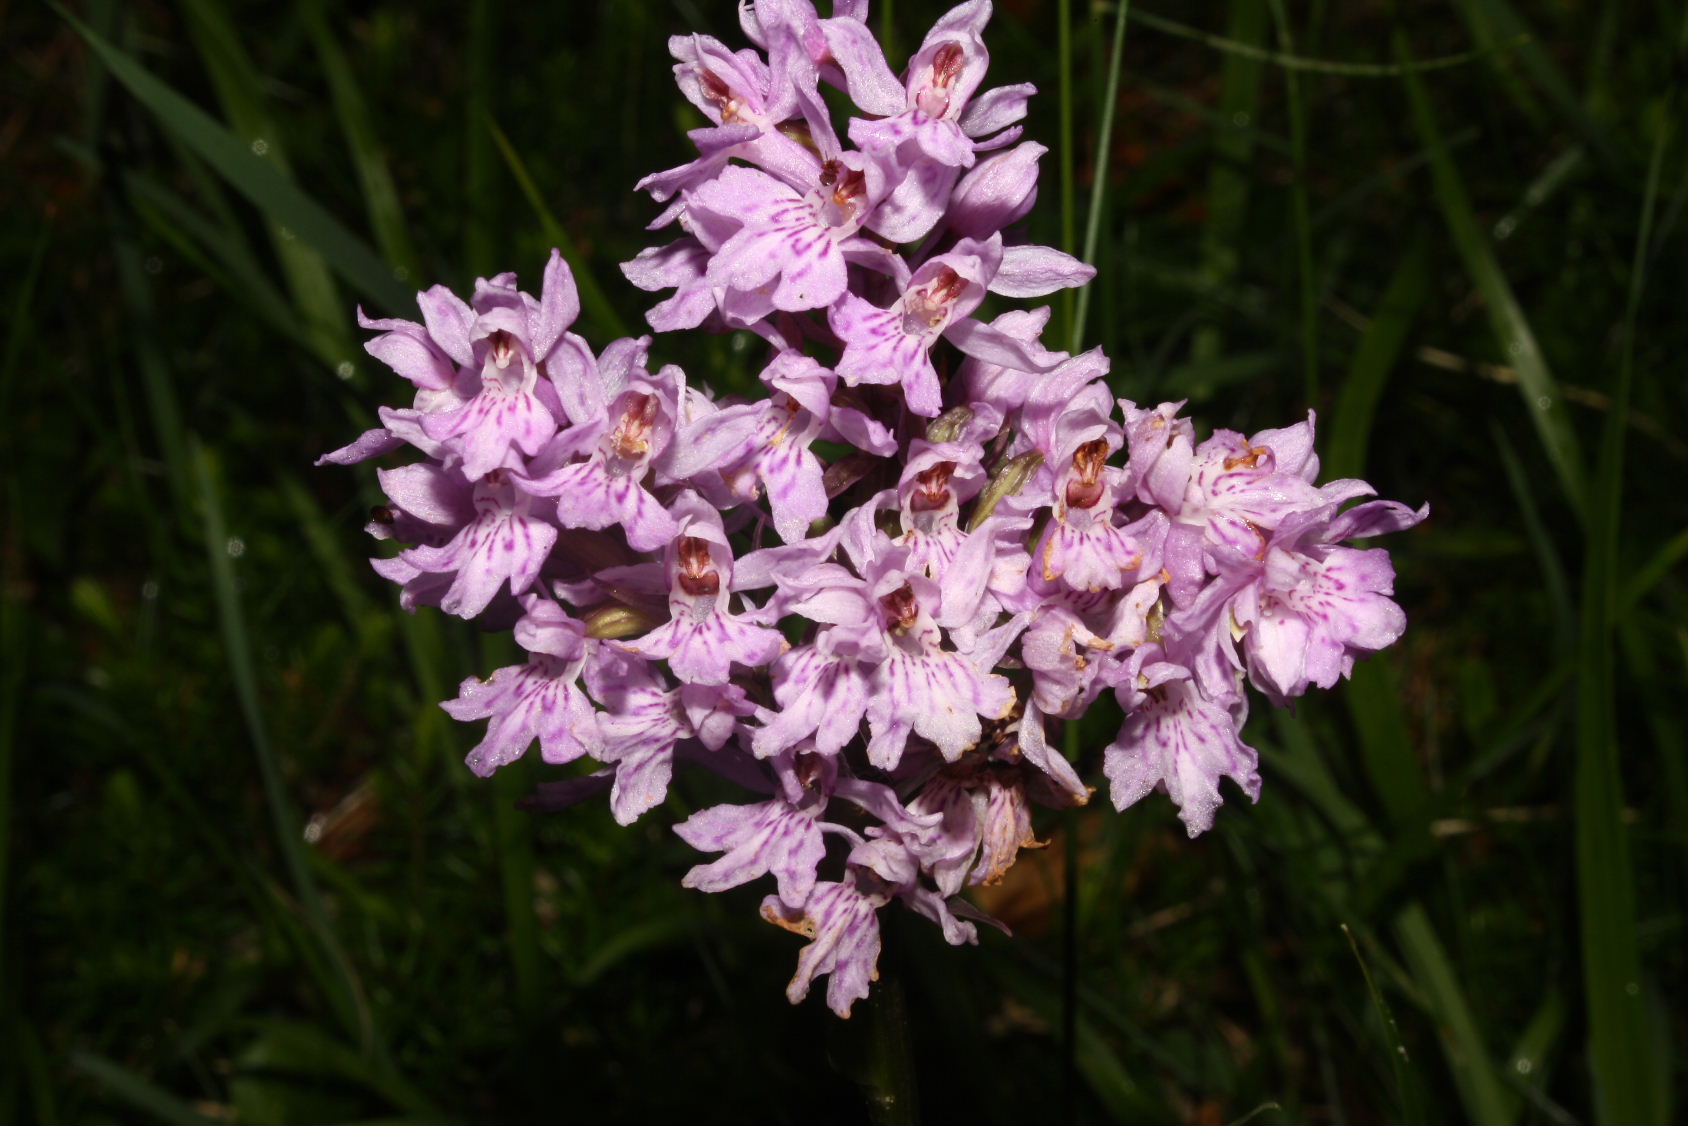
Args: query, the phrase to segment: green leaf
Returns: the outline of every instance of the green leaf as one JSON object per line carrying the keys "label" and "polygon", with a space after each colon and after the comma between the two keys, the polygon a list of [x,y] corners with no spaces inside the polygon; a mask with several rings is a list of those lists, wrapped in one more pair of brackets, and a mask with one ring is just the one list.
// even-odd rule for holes
{"label": "green leaf", "polygon": [[[1130,6],[1129,0],[1120,0],[1116,18],[1095,153],[1110,154],[1124,42],[1125,25]],[[1095,263],[1101,224],[1109,181],[1110,162],[1105,157],[1098,161],[1093,177],[1092,193],[1087,213],[1083,248],[1078,257],[1086,263]],[[1084,330],[1094,285],[1085,285],[1078,294],[1070,345],[1070,350],[1076,353],[1084,349]]]}
{"label": "green leaf", "polygon": [[1422,1087],[1413,1069],[1412,1062],[1391,1008],[1377,985],[1348,925],[1343,923],[1341,928],[1356,961],[1360,968],[1370,997],[1383,1027],[1387,1044],[1390,1069],[1395,1081],[1401,1108],[1401,1120],[1411,1126],[1425,1120]]}
{"label": "green leaf", "polygon": [[1165,17],[1137,9],[1130,12],[1131,19],[1161,32],[1199,43],[1229,55],[1269,64],[1288,70],[1354,77],[1393,77],[1460,66],[1482,58],[1492,53],[1520,47],[1529,42],[1529,35],[1520,33],[1508,42],[1475,51],[1404,63],[1369,63],[1309,58],[1295,55],[1287,42],[1282,51],[1275,52],[1248,42],[1216,35]]}
{"label": "green leaf", "polygon": [[[260,72],[246,51],[223,5],[210,0],[183,0],[188,26],[233,132],[250,140],[251,151],[270,164],[283,179],[293,180],[280,128],[270,114]],[[301,244],[285,224],[266,215],[268,232],[298,315],[299,330],[311,349],[331,370],[357,353],[349,334],[349,321],[324,256],[309,245]]]}
{"label": "green leaf", "polygon": [[496,124],[488,119],[486,126],[518,184],[544,229],[548,240],[559,250],[570,265],[581,299],[583,312],[596,323],[600,330],[610,335],[619,337],[628,335],[627,327],[588,267],[588,263],[571,237],[545,204],[543,196],[514,146]]}
{"label": "green leaf", "polygon": [[1585,998],[1589,1021],[1589,1045],[1599,1121],[1615,1124],[1664,1121],[1668,1110],[1656,1099],[1655,1057],[1642,996],[1642,969],[1637,935],[1634,878],[1626,826],[1616,710],[1613,640],[1619,581],[1618,553],[1623,497],[1625,439],[1635,363],[1636,318],[1644,285],[1654,210],[1669,129],[1660,127],[1657,134],[1637,233],[1616,385],[1605,420],[1587,540],[1581,609],[1574,788],[1577,868]]}
{"label": "green leaf", "polygon": [[74,1051],[70,1057],[71,1066],[104,1086],[117,1098],[161,1122],[194,1126],[213,1126],[218,1121],[202,1113],[189,1103],[151,1083],[118,1064],[101,1056],[83,1051]]}
{"label": "green leaf", "polygon": [[411,304],[411,295],[373,251],[323,207],[285,179],[232,132],[149,73],[132,58],[95,33],[77,17],[60,8],[61,15],[82,36],[114,77],[167,128],[210,164],[269,219],[321,254],[330,266],[363,295],[387,311],[400,311]]}
{"label": "green leaf", "polygon": [[[1580,517],[1585,515],[1587,487],[1581,451],[1573,433],[1564,397],[1541,352],[1534,333],[1494,255],[1493,248],[1478,223],[1460,174],[1440,140],[1440,132],[1424,84],[1411,74],[1405,82],[1414,121],[1431,156],[1433,189],[1456,247],[1484,304],[1502,354],[1515,370],[1528,417],[1536,429],[1572,510]],[[1397,53],[1404,59],[1409,58],[1404,37],[1398,30],[1395,37]]]}
{"label": "green leaf", "polygon": [[1448,958],[1423,907],[1413,903],[1399,914],[1395,923],[1396,934],[1429,1011],[1435,1019],[1465,1112],[1465,1119],[1480,1126],[1503,1126],[1515,1120],[1515,1103],[1500,1082],[1489,1051]]}
{"label": "green leaf", "polygon": [[1336,479],[1362,477],[1366,468],[1366,453],[1378,403],[1390,375],[1399,361],[1410,329],[1429,292],[1429,258],[1426,240],[1416,238],[1397,266],[1354,353],[1334,409],[1327,455],[1322,461],[1325,476]]}
{"label": "green leaf", "polygon": [[345,1025],[367,1052],[376,1050],[376,1032],[361,984],[335,933],[307,864],[300,825],[286,792],[280,766],[262,710],[256,663],[233,561],[236,555],[224,518],[214,461],[209,451],[192,438],[192,461],[212,590],[216,602],[225,658],[258,764],[272,824],[294,891],[332,972],[323,979],[331,1000]]}
{"label": "green leaf", "polygon": [[[1207,220],[1202,229],[1200,268],[1204,300],[1210,300],[1212,291],[1231,285],[1239,267],[1239,245],[1255,178],[1249,169],[1255,137],[1248,129],[1259,106],[1263,67],[1260,59],[1248,53],[1229,53],[1223,65],[1218,120],[1213,141],[1214,148],[1207,189]],[[1240,0],[1231,7],[1230,41],[1251,45],[1264,38],[1268,11],[1265,0]],[[1203,324],[1192,338],[1191,363],[1196,366],[1222,362],[1224,334],[1216,323]],[[1173,385],[1182,389],[1186,384],[1181,380]]]}
{"label": "green leaf", "polygon": [[328,85],[336,117],[346,141],[360,185],[371,228],[380,251],[406,281],[415,282],[419,277],[419,268],[403,212],[380,139],[355,73],[324,15],[322,0],[313,0],[296,8],[307,28]]}

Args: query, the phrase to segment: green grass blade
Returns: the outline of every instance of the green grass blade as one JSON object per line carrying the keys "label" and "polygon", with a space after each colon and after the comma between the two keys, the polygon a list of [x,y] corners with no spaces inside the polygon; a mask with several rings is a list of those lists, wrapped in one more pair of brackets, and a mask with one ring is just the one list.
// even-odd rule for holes
{"label": "green grass blade", "polygon": [[1616,620],[1627,619],[1642,599],[1679,566],[1688,554],[1688,530],[1683,530],[1667,541],[1645,562],[1634,573],[1624,585],[1617,599],[1615,612]]}
{"label": "green grass blade", "polygon": [[[1440,142],[1440,133],[1424,84],[1411,74],[1405,80],[1413,118],[1430,155],[1434,192],[1452,237],[1473,282],[1484,301],[1491,325],[1502,351],[1516,371],[1526,411],[1536,429],[1573,511],[1582,516],[1586,511],[1586,481],[1581,453],[1566,408],[1566,401],[1541,352],[1534,333],[1496,259],[1491,244],[1479,226],[1459,172]],[[1403,59],[1408,57],[1405,39],[1397,31],[1395,47]]]}
{"label": "green grass blade", "polygon": [[1608,134],[1589,114],[1551,55],[1506,0],[1465,0],[1458,7],[1474,37],[1482,43],[1516,47],[1507,59],[1516,58],[1533,83],[1551,102],[1551,109],[1545,112],[1532,106],[1526,94],[1514,87],[1514,98],[1540,128],[1559,130],[1567,123],[1571,124],[1603,159],[1610,162],[1617,158]]}
{"label": "green grass blade", "polygon": [[416,283],[420,276],[420,268],[383,148],[354,71],[323,14],[321,0],[297,8],[308,30],[329,89],[337,120],[344,135],[360,185],[376,246],[407,282]]}
{"label": "green grass blade", "polygon": [[1342,924],[1341,929],[1352,953],[1361,970],[1371,1001],[1383,1027],[1387,1044],[1391,1073],[1395,1081],[1401,1110],[1400,1120],[1410,1126],[1425,1121],[1422,1086],[1417,1077],[1399,1027],[1385,997],[1379,988],[1347,924]]}
{"label": "green grass blade", "polygon": [[599,330],[615,337],[629,336],[629,330],[592,272],[577,245],[551,211],[521,157],[504,132],[489,119],[486,126],[517,183],[544,229],[548,241],[560,251],[569,263],[581,298],[583,313],[594,322]]}
{"label": "green grass blade", "polygon": [[1369,438],[1384,386],[1401,356],[1409,331],[1429,293],[1429,255],[1425,240],[1415,240],[1392,276],[1357,347],[1338,396],[1330,428],[1331,439],[1323,465],[1326,478],[1352,478],[1364,475]]}
{"label": "green grass blade", "polygon": [[162,354],[158,338],[158,319],[138,246],[128,231],[119,225],[115,255],[120,289],[127,307],[129,344],[141,377],[155,436],[178,512],[186,522],[191,514],[192,483],[190,475],[186,427],[170,373]]}
{"label": "green grass blade", "polygon": [[[1254,177],[1249,167],[1255,139],[1247,129],[1257,115],[1263,71],[1262,61],[1250,55],[1235,53],[1226,56],[1221,81],[1219,117],[1207,190],[1207,221],[1202,228],[1200,272],[1203,303],[1211,303],[1213,292],[1229,286],[1237,274],[1241,239]],[[1235,41],[1250,43],[1263,38],[1268,10],[1265,0],[1242,0],[1232,6],[1230,33]],[[1217,324],[1206,323],[1193,336],[1190,357],[1193,364],[1210,363],[1224,354],[1224,334]]]}
{"label": "green grass blade", "polygon": [[196,441],[193,445],[193,471],[200,504],[207,559],[229,673],[258,763],[273,828],[294,891],[334,973],[325,986],[339,1015],[363,1050],[373,1051],[376,1043],[372,1017],[355,972],[334,933],[309,867],[299,822],[287,798],[279,760],[273,748],[263,714],[252,644],[247,629],[211,453]]}
{"label": "green grass blade", "polygon": [[[1292,196],[1292,226],[1296,241],[1299,291],[1300,343],[1305,401],[1311,406],[1319,403],[1316,281],[1314,276],[1309,208],[1306,180],[1306,116],[1298,77],[1294,69],[1287,69],[1284,74],[1287,106],[1290,121],[1293,169]],[[1269,0],[1280,43],[1287,55],[1294,50],[1291,30],[1282,0]]]}
{"label": "green grass blade", "polygon": [[[1071,0],[1057,0],[1057,34],[1059,170],[1061,250],[1071,254],[1077,250],[1076,153],[1074,119],[1075,97],[1073,67]],[[1071,339],[1076,322],[1077,296],[1069,289],[1063,290],[1057,308],[1061,325],[1067,331],[1055,334],[1054,339]]]}
{"label": "green grass blade", "polygon": [[1520,1035],[1507,1061],[1507,1066],[1515,1078],[1515,1082],[1527,1090],[1545,1085],[1547,1064],[1564,1030],[1566,1005],[1562,992],[1555,986],[1550,990],[1535,1014]]}
{"label": "green grass blade", "polygon": [[1138,9],[1130,12],[1130,18],[1157,31],[1202,44],[1226,54],[1276,66],[1292,72],[1307,72],[1353,77],[1372,77],[1387,78],[1455,67],[1479,60],[1494,53],[1521,47],[1530,40],[1527,34],[1518,34],[1510,41],[1473,51],[1404,63],[1366,63],[1310,58],[1295,55],[1287,42],[1282,51],[1274,51],[1246,42],[1213,34],[1169,18]]}
{"label": "green grass blade", "polygon": [[367,633],[369,616],[375,610],[372,599],[350,564],[351,557],[343,549],[314,499],[294,476],[284,474],[279,477],[278,487],[291,509],[296,524],[325,582],[335,593],[349,626]]}
{"label": "green grass blade", "polygon": [[213,1126],[218,1121],[202,1113],[187,1102],[152,1084],[110,1060],[90,1052],[78,1051],[70,1055],[71,1066],[107,1088],[113,1095],[136,1109],[161,1122],[194,1126]]}
{"label": "green grass blade", "polygon": [[[228,229],[207,217],[202,210],[146,175],[129,175],[123,181],[138,215],[153,231],[172,245],[182,256],[244,302],[277,333],[289,338],[298,335],[298,324],[294,309],[262,270],[227,238]],[[319,354],[326,362],[330,356]]]}
{"label": "green grass blade", "polygon": [[412,303],[408,290],[395,279],[390,268],[362,241],[318,203],[285,179],[230,131],[157,78],[70,13],[60,12],[86,41],[108,70],[136,99],[268,217],[304,243],[316,249],[349,284],[385,311],[402,311]]}
{"label": "green grass blade", "polygon": [[1644,285],[1653,214],[1669,129],[1662,122],[1657,132],[1635,248],[1616,386],[1604,424],[1587,545],[1581,609],[1574,793],[1577,868],[1585,996],[1589,1022],[1589,1048],[1599,1121],[1612,1124],[1663,1121],[1666,1107],[1655,1104],[1655,1055],[1641,993],[1641,961],[1637,937],[1634,877],[1626,828],[1616,712],[1613,632],[1619,577],[1618,565],[1626,427],[1634,374],[1636,318]]}
{"label": "green grass blade", "polygon": [[[1111,163],[1110,155],[1127,16],[1130,6],[1129,0],[1120,0],[1114,29],[1105,90],[1102,100],[1102,115],[1095,152],[1095,163],[1091,197],[1088,209],[1081,261],[1094,264],[1098,244]],[[1095,287],[1092,283],[1079,290],[1069,349],[1076,353],[1084,348],[1084,332],[1090,301]]]}
{"label": "green grass blade", "polygon": [[494,65],[499,6],[489,0],[470,0],[467,10],[467,33],[463,42],[468,93],[462,123],[464,129],[462,230],[464,262],[476,277],[493,274],[498,254],[493,235],[498,212],[492,181],[492,159],[485,122],[493,118],[492,93],[496,88]]}
{"label": "green grass blade", "polygon": [[1579,144],[1568,147],[1550,162],[1522,193],[1519,203],[1494,223],[1493,231],[1496,241],[1503,241],[1513,236],[1523,222],[1539,209],[1573,178],[1574,174],[1584,166],[1587,148]]}
{"label": "green grass blade", "polygon": [[[237,135],[250,139],[251,152],[273,165],[283,179],[293,180],[281,129],[270,114],[260,72],[242,44],[235,28],[223,6],[213,0],[183,0],[188,26],[230,126]],[[298,315],[300,334],[313,352],[332,370],[357,354],[348,332],[349,322],[328,265],[319,250],[301,243],[279,218],[265,214],[268,233]]]}
{"label": "green grass blade", "polygon": [[1393,674],[1385,658],[1377,657],[1357,663],[1343,693],[1358,732],[1362,761],[1378,798],[1397,831],[1420,829],[1429,809],[1430,793],[1415,749],[1408,736],[1408,727]]}
{"label": "green grass blade", "polygon": [[[17,737],[25,694],[24,682],[32,636],[23,599],[9,588],[0,591],[0,823],[12,826],[12,790]],[[0,437],[8,450],[19,448],[21,435],[14,435],[10,407],[23,349],[32,338],[35,321],[31,314],[53,226],[43,224],[10,308],[9,330],[0,359]],[[0,983],[15,980],[9,971],[13,947],[7,931],[12,832],[0,832]],[[1,514],[9,543],[13,542],[27,515],[18,475],[8,472],[0,484]],[[0,1110],[10,1105],[0,1101]]]}
{"label": "green grass blade", "polygon": [[1465,1110],[1465,1120],[1481,1126],[1503,1126],[1515,1120],[1516,1104],[1498,1078],[1493,1061],[1448,958],[1423,907],[1414,903],[1401,912],[1395,923],[1396,933],[1416,983],[1439,1027],[1447,1058]]}

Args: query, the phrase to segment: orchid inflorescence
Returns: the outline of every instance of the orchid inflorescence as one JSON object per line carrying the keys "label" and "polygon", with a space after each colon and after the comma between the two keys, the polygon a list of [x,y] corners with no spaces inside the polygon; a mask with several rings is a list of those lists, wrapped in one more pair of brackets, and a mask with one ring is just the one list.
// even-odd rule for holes
{"label": "orchid inflorescence", "polygon": [[[988,294],[1025,299],[1084,284],[1095,271],[1060,250],[1017,242],[1012,230],[1034,205],[1042,146],[1019,138],[1030,85],[983,89],[989,0],[970,0],[941,17],[897,78],[865,23],[866,0],[837,0],[827,20],[806,0],[758,0],[739,9],[751,51],[698,34],[670,39],[679,87],[711,124],[691,133],[699,158],[641,181],[683,234],[622,266],[637,287],[672,293],[647,313],[653,330],[747,330],[766,345],[760,400],[719,399],[671,365],[650,370],[650,337],[616,340],[596,354],[571,330],[580,306],[569,266],[553,251],[536,300],[509,273],[478,281],[467,303],[440,285],[417,295],[423,322],[364,319],[369,352],[417,387],[412,407],[380,409],[381,426],[322,460],[347,465],[412,445],[425,460],[377,472],[387,497],[367,531],[411,546],[373,563],[411,611],[424,604],[513,633],[529,659],[463,685],[445,711],[489,725],[467,764],[486,776],[538,743],[546,763],[594,759],[597,771],[541,787],[534,804],[554,809],[607,789],[615,820],[627,825],[664,801],[676,763],[701,766],[753,792],[751,801],[702,809],[675,827],[690,846],[719,856],[688,871],[685,886],[716,892],[772,875],[763,917],[809,938],[787,992],[795,1003],[825,974],[829,1007],[844,1017],[877,976],[879,911],[895,901],[936,922],[953,945],[978,940],[963,887],[997,882],[1034,839],[1030,806],[1073,807],[1092,793],[1051,736],[1111,691],[1126,715],[1102,762],[1118,809],[1164,787],[1192,837],[1212,826],[1223,776],[1257,799],[1257,753],[1242,741],[1247,681],[1277,705],[1348,675],[1355,659],[1393,643],[1405,629],[1387,553],[1339,543],[1410,527],[1427,513],[1379,499],[1358,479],[1317,485],[1312,419],[1250,436],[1222,429],[1201,442],[1178,402],[1145,407],[1110,396],[1101,349],[1072,356],[1041,344],[1048,308],[975,317]],[[839,140],[820,83],[840,89],[859,111]]]}

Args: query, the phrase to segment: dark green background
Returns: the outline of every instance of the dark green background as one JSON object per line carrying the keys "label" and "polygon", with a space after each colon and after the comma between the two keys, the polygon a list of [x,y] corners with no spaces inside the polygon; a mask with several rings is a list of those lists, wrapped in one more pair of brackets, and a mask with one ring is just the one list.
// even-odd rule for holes
{"label": "dark green background", "polygon": [[[721,794],[693,781],[628,831],[597,804],[542,818],[512,808],[547,772],[526,761],[485,783],[460,764],[478,734],[437,710],[459,679],[507,664],[510,647],[430,611],[411,618],[363,563],[373,472],[310,468],[407,388],[362,353],[351,310],[411,316],[414,288],[513,267],[535,284],[549,246],[561,244],[588,286],[581,328],[598,345],[638,324],[648,300],[619,279],[657,208],[631,184],[682,159],[697,116],[672,87],[665,36],[698,28],[743,45],[726,3],[154,3],[1,7],[0,446],[5,455],[0,707],[3,914],[0,1121],[861,1120],[864,1104],[829,1062],[857,1051],[817,1002],[791,1009],[781,995],[800,943],[756,918],[761,887],[705,897],[677,886],[695,857],[668,826]],[[1099,145],[1116,9],[1008,0],[989,31],[994,81],[1039,84],[1027,135],[1050,146],[1032,235],[1082,252],[1093,199],[1100,201],[1082,346],[1106,345],[1122,395],[1187,399],[1203,424],[1260,430],[1317,409],[1328,476],[1359,474],[1433,516],[1393,542],[1408,637],[1291,717],[1259,702],[1247,736],[1262,751],[1265,794],[1254,808],[1232,791],[1212,833],[1190,843],[1164,797],[1039,825],[1054,841],[989,900],[1021,933],[948,950],[924,923],[894,932],[928,1121],[1609,1122],[1667,1121],[1681,1098],[1688,775],[1685,765],[1685,286],[1684,9],[1672,3],[1163,3],[1130,11],[1110,137]],[[751,379],[730,337],[659,338],[655,356],[728,388]],[[941,5],[878,6],[898,66]],[[1077,742],[1093,774],[1114,720],[1100,715]],[[1076,911],[1065,910],[1064,856],[1076,858]],[[1078,310],[1061,302],[1050,334],[1067,340]],[[1066,964],[1077,965],[1077,1008],[1062,1003]]]}

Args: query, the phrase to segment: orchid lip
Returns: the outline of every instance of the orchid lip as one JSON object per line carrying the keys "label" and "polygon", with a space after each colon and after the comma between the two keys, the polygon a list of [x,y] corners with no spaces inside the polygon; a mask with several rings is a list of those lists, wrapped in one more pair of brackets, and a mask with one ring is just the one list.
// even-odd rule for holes
{"label": "orchid lip", "polygon": [[818,187],[812,195],[819,220],[825,225],[853,233],[860,225],[867,188],[865,174],[834,159],[823,164]]}
{"label": "orchid lip", "polygon": [[1246,454],[1227,458],[1222,462],[1225,472],[1233,471],[1239,468],[1255,469],[1260,459],[1271,452],[1264,446],[1251,446]]}
{"label": "orchid lip", "polygon": [[1073,462],[1074,476],[1069,479],[1065,492],[1065,500],[1068,508],[1088,509],[1095,506],[1101,499],[1104,489],[1101,478],[1105,460],[1109,452],[1108,443],[1102,438],[1081,445],[1074,455]]}
{"label": "orchid lip", "polygon": [[680,539],[677,554],[678,572],[676,581],[683,592],[694,597],[714,596],[718,594],[721,585],[719,572],[715,569],[710,555],[708,541],[695,537],[687,536]]}
{"label": "orchid lip", "polygon": [[956,468],[956,462],[946,460],[916,475],[915,481],[916,487],[909,502],[910,512],[923,512],[942,509],[950,503],[952,496],[948,486],[950,479]]}
{"label": "orchid lip", "polygon": [[718,107],[722,124],[731,124],[746,120],[745,108],[742,102],[724,80],[707,68],[698,68],[698,77],[705,99]]}
{"label": "orchid lip", "polygon": [[932,118],[942,118],[951,108],[951,86],[965,64],[965,53],[960,44],[951,41],[939,48],[934,57],[928,82],[914,98],[915,108]]}
{"label": "orchid lip", "polygon": [[929,283],[910,291],[905,298],[904,330],[912,335],[921,335],[938,328],[948,319],[953,304],[965,290],[968,282],[948,266],[943,266]]}
{"label": "orchid lip", "polygon": [[628,405],[611,436],[611,447],[618,456],[625,458],[638,458],[649,451],[648,437],[655,420],[658,404],[653,396],[635,392],[630,397]]}
{"label": "orchid lip", "polygon": [[897,589],[879,599],[879,603],[887,618],[887,628],[898,631],[906,631],[913,627],[917,620],[919,611],[919,604],[909,584],[905,583]]}

